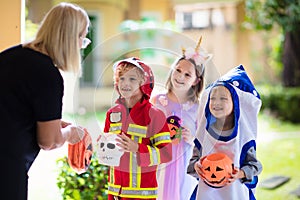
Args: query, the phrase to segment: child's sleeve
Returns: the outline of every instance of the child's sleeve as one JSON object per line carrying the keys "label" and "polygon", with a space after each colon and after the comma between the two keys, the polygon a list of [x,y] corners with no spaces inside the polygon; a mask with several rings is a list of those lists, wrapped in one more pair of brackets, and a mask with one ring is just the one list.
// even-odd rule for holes
{"label": "child's sleeve", "polygon": [[109,117],[110,113],[109,110],[106,114],[105,122],[104,133],[108,133],[110,128],[110,122]]}
{"label": "child's sleeve", "polygon": [[247,152],[246,156],[244,160],[244,162],[241,168],[244,172],[246,177],[242,179],[243,184],[244,183],[248,183],[253,181],[254,177],[260,174],[262,170],[262,166],[261,162],[257,160],[256,155],[256,151],[254,146],[250,148],[249,148]]}
{"label": "child's sleeve", "polygon": [[155,134],[149,138],[150,140],[150,145],[143,144],[139,144],[139,148],[138,153],[139,157],[138,161],[140,166],[152,166],[171,161],[172,157],[172,144],[171,142],[169,129],[166,120],[166,118],[162,111],[158,110],[155,110],[155,112],[150,113],[151,119],[151,126],[149,126],[154,132]]}
{"label": "child's sleeve", "polygon": [[194,168],[195,163],[199,161],[201,157],[201,146],[197,139],[194,140],[195,145],[193,149],[193,153],[192,158],[191,158],[187,167],[187,174],[188,174],[196,178],[200,178],[199,177]]}

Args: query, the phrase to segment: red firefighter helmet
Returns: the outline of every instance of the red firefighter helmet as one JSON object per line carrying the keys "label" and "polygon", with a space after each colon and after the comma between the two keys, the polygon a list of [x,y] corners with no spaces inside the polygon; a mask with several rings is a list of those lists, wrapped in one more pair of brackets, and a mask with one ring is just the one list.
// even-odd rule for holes
{"label": "red firefighter helmet", "polygon": [[[140,58],[133,57],[129,57],[131,58],[124,59],[116,62],[113,66],[114,73],[116,73],[118,66],[123,63],[129,63],[135,66],[143,71],[144,73],[145,82],[144,83],[140,88],[143,93],[147,99],[149,99],[153,90],[154,86],[154,78],[153,73],[150,67],[139,59]],[[119,83],[115,82],[115,87],[119,93],[117,85]],[[114,74],[115,76],[117,75],[115,74]]]}

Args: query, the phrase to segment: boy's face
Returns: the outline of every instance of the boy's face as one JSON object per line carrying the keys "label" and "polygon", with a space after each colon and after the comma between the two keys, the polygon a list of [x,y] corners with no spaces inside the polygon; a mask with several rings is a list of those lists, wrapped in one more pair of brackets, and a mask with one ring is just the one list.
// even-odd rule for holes
{"label": "boy's face", "polygon": [[232,114],[233,108],[233,104],[231,94],[229,90],[226,87],[222,86],[217,86],[212,89],[210,96],[209,108],[212,115],[218,119],[223,119],[227,117],[231,114]]}
{"label": "boy's face", "polygon": [[134,67],[119,77],[118,86],[119,91],[122,97],[126,99],[138,95],[142,94],[140,87],[142,84],[144,80],[142,78],[137,68],[135,67]]}
{"label": "boy's face", "polygon": [[196,71],[194,65],[190,62],[186,60],[183,59],[176,65],[174,70],[172,74],[171,81],[174,88],[174,89],[183,90],[187,91],[188,90],[194,85],[197,83]]}

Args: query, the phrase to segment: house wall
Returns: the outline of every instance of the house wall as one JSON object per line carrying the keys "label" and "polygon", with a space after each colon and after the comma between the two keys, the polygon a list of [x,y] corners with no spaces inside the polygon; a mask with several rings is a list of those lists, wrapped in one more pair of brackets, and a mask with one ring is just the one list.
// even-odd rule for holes
{"label": "house wall", "polygon": [[92,40],[93,49],[91,53],[85,57],[84,62],[92,61],[93,67],[94,78],[97,83],[94,85],[82,87],[79,86],[79,79],[69,74],[64,74],[65,83],[64,112],[73,113],[85,109],[91,111],[98,107],[104,105],[110,105],[109,92],[113,90],[113,88],[105,89],[100,88],[100,86],[107,85],[111,85],[112,79],[112,70],[106,70],[111,63],[111,58],[114,46],[112,44],[112,38],[116,37],[119,31],[119,25],[125,18],[125,14],[128,7],[128,1],[126,0],[121,1],[115,0],[74,0],[69,2],[71,2],[79,5],[87,11],[89,15],[96,18],[95,23],[91,25],[90,29],[93,29],[94,37]]}
{"label": "house wall", "polygon": [[25,12],[25,1],[23,0],[1,0],[0,13],[0,25],[1,29],[0,34],[0,51],[1,51],[13,45],[19,44],[23,41],[24,35]]}
{"label": "house wall", "polygon": [[140,11],[146,13],[144,12],[152,13],[150,12],[159,14],[157,19],[161,21],[172,20],[174,19],[174,14],[173,5],[172,1],[168,0],[141,0],[140,3]]}
{"label": "house wall", "polygon": [[[211,3],[196,4],[198,5],[193,7],[188,8],[187,6],[177,6],[178,11],[185,10],[183,11],[208,10],[219,10],[222,14],[225,20],[223,25],[212,25],[209,27],[203,29],[199,29],[183,30],[183,34],[188,36],[197,41],[201,34],[203,37],[202,44],[201,46],[210,53],[213,54],[212,60],[220,75],[224,74],[232,68],[242,63],[251,77],[252,74],[251,61],[250,54],[251,50],[249,45],[250,39],[250,32],[242,28],[242,23],[244,19],[245,13],[244,8],[244,4],[240,2],[228,3],[221,3],[223,4]],[[256,77],[252,77],[254,79]]]}
{"label": "house wall", "polygon": [[51,9],[54,4],[53,4],[52,0],[31,0],[27,1],[28,14],[27,18],[31,20],[34,23],[39,24],[47,12]]}
{"label": "house wall", "polygon": [[[95,75],[100,84],[90,87],[79,87],[79,82],[77,78],[67,74],[65,78],[66,91],[64,107],[66,112],[76,112],[81,107],[86,107],[87,110],[91,110],[110,106],[116,96],[113,92],[112,81],[113,76],[111,67],[112,63],[120,57],[132,50],[121,42],[126,41],[128,46],[140,42],[143,38],[122,33],[120,29],[120,23],[125,19],[139,20],[144,16],[153,16],[162,22],[166,20],[175,20],[175,9],[199,9],[207,9],[207,7],[218,7],[222,12],[226,22],[226,26],[216,26],[211,28],[192,30],[184,30],[172,33],[168,32],[159,33],[149,32],[149,34],[157,34],[151,42],[146,44],[153,48],[164,48],[173,52],[173,54],[180,53],[180,46],[193,46],[197,41],[200,35],[204,36],[201,45],[204,49],[213,54],[212,62],[217,71],[217,75],[221,75],[227,72],[231,68],[240,64],[244,65],[252,80],[256,79],[254,68],[252,65],[253,61],[251,55],[253,51],[258,52],[258,48],[264,48],[264,42],[258,35],[242,29],[241,26],[244,16],[244,6],[242,1],[221,1],[217,3],[213,3],[207,1],[206,7],[201,4],[190,6],[182,5],[187,1],[171,0],[73,0],[72,2],[82,6],[89,14],[97,17],[95,28],[96,30],[96,38],[92,41],[95,46],[92,54],[95,67]],[[24,8],[25,0],[2,0],[0,10],[0,23],[1,27],[0,38],[0,50],[23,41],[24,33],[23,29],[25,17]],[[38,0],[30,0],[30,7],[28,15],[31,20],[38,23],[50,8],[61,1],[55,0],[42,1]],[[156,58],[149,61],[154,65],[165,64],[165,61]],[[265,60],[261,54],[259,59]],[[124,49],[120,55],[120,49]],[[254,60],[257,64],[259,60]]]}
{"label": "house wall", "polygon": [[124,20],[124,13],[127,8],[127,1],[107,0],[91,0],[87,1],[77,0],[71,1],[83,7],[89,13],[97,13],[101,14],[98,26],[100,27],[99,33],[97,34],[100,34],[101,41],[100,42],[107,39],[118,32],[118,26],[120,22]]}

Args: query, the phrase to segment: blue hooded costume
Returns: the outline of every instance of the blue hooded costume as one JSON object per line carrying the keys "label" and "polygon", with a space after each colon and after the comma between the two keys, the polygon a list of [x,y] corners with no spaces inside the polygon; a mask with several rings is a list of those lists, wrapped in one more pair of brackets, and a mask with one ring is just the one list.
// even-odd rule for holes
{"label": "blue hooded costume", "polygon": [[[196,145],[200,152],[201,157],[217,152],[221,152],[227,154],[232,160],[235,166],[244,171],[246,176],[244,179],[235,181],[229,185],[221,188],[214,188],[207,185],[201,180],[199,181],[197,199],[214,200],[221,200],[228,199],[233,200],[248,199],[255,200],[254,191],[257,184],[257,175],[261,172],[262,168],[261,164],[256,158],[257,117],[259,111],[261,106],[261,101],[259,95],[244,69],[242,65],[241,65],[231,70],[212,84],[206,88],[201,97],[199,109],[199,124],[196,136],[197,140]],[[220,85],[226,87],[231,93],[233,103],[234,121],[234,126],[230,134],[223,136],[216,132],[216,130],[212,127],[216,120],[209,110],[210,93],[213,88]]]}

